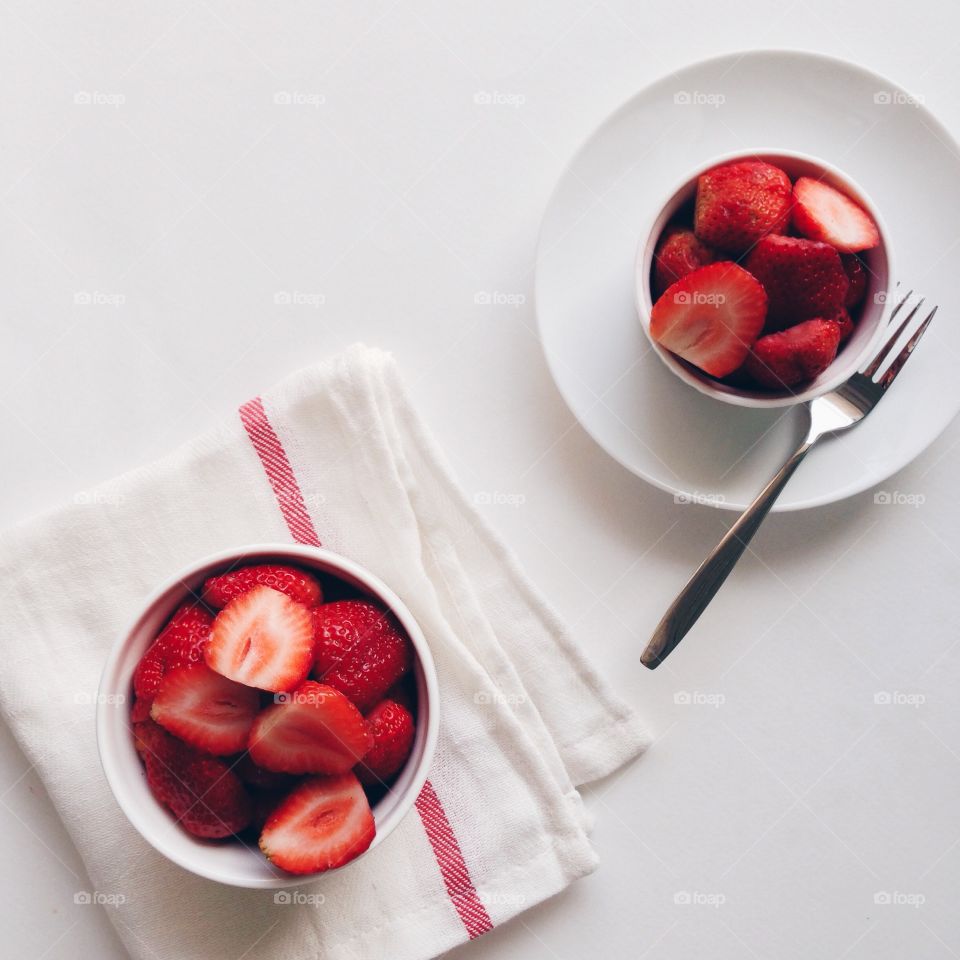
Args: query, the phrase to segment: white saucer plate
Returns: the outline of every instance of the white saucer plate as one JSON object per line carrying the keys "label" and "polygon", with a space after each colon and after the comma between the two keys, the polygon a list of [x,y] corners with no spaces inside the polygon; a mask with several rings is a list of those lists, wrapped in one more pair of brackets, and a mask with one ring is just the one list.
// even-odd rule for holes
{"label": "white saucer plate", "polygon": [[951,135],[916,99],[885,78],[846,62],[803,52],[761,51],[722,57],[690,66],[645,88],[603,123],[569,163],[545,211],[538,250],[536,292],[538,322],[546,358],[561,394],[588,434],[627,469],[678,498],[742,510],[791,452],[800,428],[798,410],[745,410],[705,397],[677,379],[649,347],[635,310],[633,269],[640,229],[652,219],[652,209],[681,176],[716,157],[737,151],[794,150],[820,156],[862,184],[886,220],[900,273],[901,289],[913,289],[941,307],[936,320],[884,403],[856,429],[813,450],[773,509],[798,510],[833,502],[880,484],[926,449],[960,410],[960,322],[952,310],[960,292],[960,273],[950,265],[958,232],[951,212],[960,210],[960,149]]}

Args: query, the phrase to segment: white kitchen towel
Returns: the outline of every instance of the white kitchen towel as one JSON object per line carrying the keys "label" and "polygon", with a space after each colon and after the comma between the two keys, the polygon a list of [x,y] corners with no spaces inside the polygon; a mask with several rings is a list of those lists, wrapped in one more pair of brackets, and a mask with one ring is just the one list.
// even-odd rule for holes
{"label": "white kitchen towel", "polygon": [[[76,498],[74,503],[21,525],[0,537],[0,581],[5,587],[0,632],[0,705],[3,717],[41,777],[88,867],[90,879],[131,955],[139,960],[232,960],[248,956],[304,960],[423,960],[474,938],[591,872],[597,864],[576,785],[604,776],[644,750],[647,736],[631,708],[615,697],[461,492],[405,396],[391,357],[359,345],[324,363],[302,370],[242,408],[226,424],[167,457]],[[274,892],[229,888],[190,875],[155,852],[124,819],[100,771],[93,716],[99,675],[109,648],[155,585],[194,559],[225,548],[285,539],[323,545],[368,566],[400,595],[423,627],[437,661],[441,704],[439,744],[427,786],[397,830],[368,856],[301,889],[316,895],[286,902]]]}

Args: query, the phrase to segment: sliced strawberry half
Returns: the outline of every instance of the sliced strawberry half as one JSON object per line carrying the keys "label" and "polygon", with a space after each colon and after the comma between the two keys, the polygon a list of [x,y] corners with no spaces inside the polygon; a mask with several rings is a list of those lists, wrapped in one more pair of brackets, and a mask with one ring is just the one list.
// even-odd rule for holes
{"label": "sliced strawberry half", "polygon": [[878,228],[869,214],[848,196],[826,183],[809,177],[799,177],[794,185],[792,217],[795,229],[808,238],[828,243],[841,253],[853,253],[877,247],[880,240]]}
{"label": "sliced strawberry half", "polygon": [[658,300],[651,311],[650,334],[657,343],[715,377],[722,377],[731,373],[741,365],[763,327],[766,315],[767,297],[759,281],[739,265],[725,261],[700,268],[670,286]]}
{"label": "sliced strawberry half", "polygon": [[204,652],[207,665],[216,672],[245,685],[273,692],[279,692],[295,688],[305,679],[312,665],[314,647],[313,626],[308,608],[271,587],[257,586],[233,599],[215,618],[211,635]]}
{"label": "sliced strawberry half", "polygon": [[375,836],[375,822],[363,789],[354,773],[344,773],[334,777],[310,778],[293,791],[270,815],[262,832],[259,844],[262,851],[273,864],[289,873],[308,874],[339,867],[357,857],[369,847]]}
{"label": "sliced strawberry half", "polygon": [[281,701],[263,710],[256,719],[251,730],[248,749],[250,757],[256,765],[274,772],[297,774],[312,773],[336,774],[349,770],[367,753],[373,743],[373,738],[362,715],[340,690],[308,680],[295,690],[283,695]]}
{"label": "sliced strawberry half", "polygon": [[221,609],[235,598],[257,586],[266,586],[285,594],[292,599],[309,607],[317,604],[322,598],[321,585],[315,577],[298,568],[279,564],[262,564],[242,567],[208,579],[203,586],[203,600],[215,609]]}
{"label": "sliced strawberry half", "polygon": [[254,719],[259,709],[259,691],[224,677],[202,663],[174,669],[165,676],[153,701],[150,714],[153,720],[175,736],[201,751],[220,756],[238,752],[245,748]]}

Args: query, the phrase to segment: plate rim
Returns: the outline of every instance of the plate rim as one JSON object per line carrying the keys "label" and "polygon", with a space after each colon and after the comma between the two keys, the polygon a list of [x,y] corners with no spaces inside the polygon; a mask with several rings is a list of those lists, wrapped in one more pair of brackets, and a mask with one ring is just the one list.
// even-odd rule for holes
{"label": "plate rim", "polygon": [[[595,444],[624,469],[655,488],[678,497],[690,494],[629,464],[605,442],[596,436],[576,411],[556,371],[544,334],[543,316],[540,308],[542,275],[541,264],[544,253],[544,234],[547,217],[575,165],[601,132],[629,110],[634,102],[660,85],[687,71],[729,61],[736,63],[744,60],[786,56],[811,59],[836,67],[851,69],[882,83],[886,89],[913,96],[907,88],[857,61],[796,47],[764,47],[724,53],[690,62],[656,77],[637,90],[593,126],[563,165],[544,205],[537,233],[534,282],[533,286],[536,327],[541,350],[554,385],[571,414]],[[770,510],[776,513],[790,513],[829,505],[866,491],[898,473],[933,445],[957,417],[957,408],[922,448],[897,461],[879,477],[865,483],[856,481],[823,494],[793,502],[777,501]],[[925,123],[941,135],[960,158],[960,141],[923,102],[914,107],[923,114]],[[750,505],[725,500],[702,503],[697,499],[689,501],[709,508],[741,512]],[[758,483],[758,493],[762,488],[762,478]]]}

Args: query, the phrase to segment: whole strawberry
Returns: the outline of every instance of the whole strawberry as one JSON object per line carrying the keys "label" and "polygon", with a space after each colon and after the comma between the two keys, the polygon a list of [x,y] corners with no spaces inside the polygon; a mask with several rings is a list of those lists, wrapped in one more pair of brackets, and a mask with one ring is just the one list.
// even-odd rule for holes
{"label": "whole strawberry", "polygon": [[226,761],[206,756],[172,737],[150,720],[134,725],[135,743],[144,763],[148,786],[158,801],[168,808],[183,828],[195,836],[213,839],[227,837],[247,827],[252,820],[253,810],[250,796]]}
{"label": "whole strawberry", "polygon": [[865,294],[867,283],[866,269],[861,259],[853,254],[842,254],[841,258],[848,281],[848,289],[844,305],[849,309],[859,304]]}
{"label": "whole strawberry", "polygon": [[757,340],[743,368],[759,385],[777,390],[782,390],[813,379],[825,370],[835,358],[840,338],[840,326],[834,321],[823,319],[812,319],[793,326],[785,330],[764,336]]}
{"label": "whole strawberry", "polygon": [[744,261],[745,268],[760,281],[768,297],[768,309],[765,330],[775,331],[805,320],[832,315],[844,307],[849,283],[837,250],[825,243],[801,238],[771,235],[762,237]]}
{"label": "whole strawberry", "polygon": [[287,595],[292,599],[309,607],[313,606],[322,600],[321,586],[315,577],[295,567],[277,564],[264,564],[241,567],[208,579],[203,587],[203,600],[214,609],[222,609],[232,600],[258,586],[265,586]]}
{"label": "whole strawberry", "polygon": [[368,600],[344,600],[317,606],[313,611],[315,646],[315,662],[314,675],[316,679],[342,692],[363,712],[370,710],[409,668],[412,661],[412,645],[394,615]]}
{"label": "whole strawberry", "polygon": [[659,297],[668,287],[688,274],[713,262],[716,258],[715,252],[698,238],[692,230],[679,226],[666,228],[662,235],[655,254],[654,263],[654,297]]}
{"label": "whole strawberry", "polygon": [[694,232],[705,244],[735,253],[744,253],[764,235],[784,232],[788,225],[791,207],[792,185],[786,172],[771,164],[757,160],[746,160],[718,166],[701,175],[698,180],[694,217]]}
{"label": "whole strawberry", "polygon": [[410,753],[415,732],[414,720],[409,710],[400,704],[390,700],[385,700],[376,705],[366,718],[369,729],[373,736],[373,746],[355,769],[360,782],[370,785],[384,784],[400,770]]}
{"label": "whole strawberry", "polygon": [[134,689],[140,701],[146,701],[138,710],[145,710],[156,693],[165,674],[174,668],[202,661],[204,648],[210,636],[213,618],[204,605],[196,602],[188,602],[179,607],[137,665],[133,678]]}

